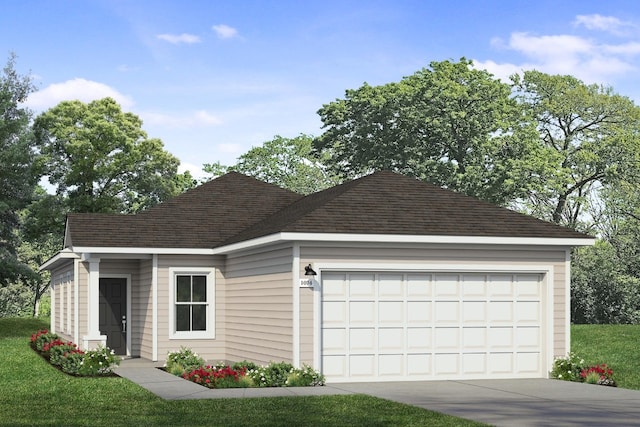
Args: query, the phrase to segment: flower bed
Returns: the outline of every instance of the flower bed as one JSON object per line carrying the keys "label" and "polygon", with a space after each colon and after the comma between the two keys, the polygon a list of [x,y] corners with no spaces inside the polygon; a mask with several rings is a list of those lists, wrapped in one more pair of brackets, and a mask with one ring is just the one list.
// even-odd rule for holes
{"label": "flower bed", "polygon": [[120,358],[114,354],[114,352],[107,347],[101,346],[94,350],[84,351],[78,349],[77,345],[69,341],[63,341],[57,334],[52,333],[45,329],[34,333],[31,337],[30,343],[32,348],[45,359],[63,372],[75,376],[114,376],[113,368],[120,364]]}
{"label": "flower bed", "polygon": [[550,374],[551,378],[569,381],[584,382],[591,384],[610,386],[618,386],[613,378],[613,370],[605,364],[590,366],[586,365],[585,361],[574,353],[569,353],[566,357],[560,358],[556,358],[554,362],[553,368]]}
{"label": "flower bed", "polygon": [[285,362],[277,363],[273,362],[265,366],[260,366],[252,362],[244,361],[235,363],[230,365],[223,362],[213,365],[206,365],[204,360],[190,349],[182,347],[179,351],[168,353],[165,370],[175,375],[209,388],[235,388],[258,387],[286,387],[319,386],[324,385],[325,380],[323,376],[308,365],[304,364],[302,368],[295,368],[290,364]]}

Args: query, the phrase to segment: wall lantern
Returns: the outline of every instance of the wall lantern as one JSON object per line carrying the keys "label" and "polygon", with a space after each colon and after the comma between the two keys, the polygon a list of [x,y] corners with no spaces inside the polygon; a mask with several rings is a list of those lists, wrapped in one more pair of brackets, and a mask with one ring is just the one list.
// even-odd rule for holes
{"label": "wall lantern", "polygon": [[311,264],[310,264],[306,266],[305,267],[305,276],[316,276],[317,274],[312,268]]}

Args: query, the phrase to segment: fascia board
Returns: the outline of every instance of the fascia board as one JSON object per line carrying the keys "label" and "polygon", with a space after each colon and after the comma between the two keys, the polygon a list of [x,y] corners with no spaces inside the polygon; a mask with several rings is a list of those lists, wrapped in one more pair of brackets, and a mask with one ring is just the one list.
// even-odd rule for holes
{"label": "fascia board", "polygon": [[272,243],[283,241],[333,242],[372,243],[423,243],[456,244],[497,245],[554,246],[568,247],[579,246],[590,246],[595,244],[595,238],[553,238],[519,237],[466,236],[423,235],[395,235],[361,234],[321,233],[296,233],[282,232],[220,247],[214,249],[214,254],[224,254]]}
{"label": "fascia board", "polygon": [[77,253],[106,254],[134,254],[147,255],[156,254],[163,255],[167,254],[176,255],[213,255],[213,249],[205,248],[168,248],[126,247],[71,247],[72,250]]}

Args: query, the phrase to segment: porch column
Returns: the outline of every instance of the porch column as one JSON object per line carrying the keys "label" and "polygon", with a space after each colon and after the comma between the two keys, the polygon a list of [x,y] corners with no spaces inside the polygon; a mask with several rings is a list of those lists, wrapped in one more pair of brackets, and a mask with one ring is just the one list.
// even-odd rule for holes
{"label": "porch column", "polygon": [[99,280],[100,270],[99,268],[100,258],[89,258],[88,288],[87,309],[88,314],[87,325],[87,335],[83,336],[83,349],[94,349],[99,345],[106,346],[106,336],[101,334],[99,327]]}

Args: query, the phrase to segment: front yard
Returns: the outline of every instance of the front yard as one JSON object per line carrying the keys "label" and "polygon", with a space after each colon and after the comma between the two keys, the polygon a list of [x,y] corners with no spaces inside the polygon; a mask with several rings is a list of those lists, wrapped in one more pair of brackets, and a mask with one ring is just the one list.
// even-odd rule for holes
{"label": "front yard", "polygon": [[31,333],[48,326],[44,321],[33,319],[0,319],[0,426],[181,426],[375,426],[478,426],[482,424],[364,395],[206,400],[180,401],[165,401],[126,379],[114,377],[108,378],[82,378],[69,376],[54,368],[29,347]]}

